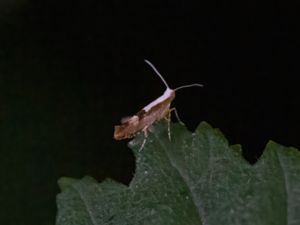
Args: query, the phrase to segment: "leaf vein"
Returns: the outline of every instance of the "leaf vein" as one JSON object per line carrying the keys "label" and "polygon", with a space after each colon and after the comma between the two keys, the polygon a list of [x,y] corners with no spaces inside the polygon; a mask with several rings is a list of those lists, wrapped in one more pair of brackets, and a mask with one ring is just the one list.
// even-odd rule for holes
{"label": "leaf vein", "polygon": [[93,225],[97,225],[96,221],[89,206],[88,207],[88,203],[82,194],[80,190],[79,190],[75,187],[73,187],[76,192],[78,193],[80,198],[84,204],[84,205],[89,216],[90,220]]}
{"label": "leaf vein", "polygon": [[286,205],[286,224],[289,224],[290,218],[289,219],[290,214],[289,211],[288,196],[288,191],[287,182],[288,184],[286,174],[283,166],[281,160],[277,151],[276,152],[275,150],[276,154],[279,164],[279,166],[282,172],[282,174],[284,178],[284,182],[285,192],[287,197],[285,198],[287,199],[286,202],[287,200]]}
{"label": "leaf vein", "polygon": [[182,174],[180,169],[175,165],[177,164],[173,162],[172,158],[168,153],[166,146],[162,144],[160,137],[159,137],[154,133],[155,138],[159,141],[158,142],[164,150],[166,154],[171,166],[175,169],[180,176],[181,178],[184,182],[183,182],[186,186],[188,190],[193,201],[192,201],[197,212],[199,219],[199,221],[202,221],[201,216],[199,212],[198,208],[195,202],[194,197],[192,193],[192,191],[188,184],[188,183],[185,179],[183,174]]}

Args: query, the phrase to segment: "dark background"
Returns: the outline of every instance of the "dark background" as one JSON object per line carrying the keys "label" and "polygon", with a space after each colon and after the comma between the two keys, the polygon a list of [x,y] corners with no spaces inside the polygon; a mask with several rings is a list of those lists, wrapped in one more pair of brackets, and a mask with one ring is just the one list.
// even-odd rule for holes
{"label": "dark background", "polygon": [[121,117],[132,114],[163,93],[164,85],[143,61],[144,57],[153,62],[165,77],[171,87],[194,82],[204,83],[205,87],[188,89],[178,92],[174,105],[189,129],[193,131],[202,120],[222,130],[231,144],[242,143],[245,157],[252,163],[260,156],[267,141],[271,139],[285,145],[300,147],[299,131],[299,31],[295,7],[278,2],[270,4],[253,1],[242,1],[243,3],[207,1],[195,3],[181,0],[128,2],[124,1],[62,1],[55,0],[47,1],[23,0],[3,1],[0,5],[0,178],[0,223],[8,225],[38,224],[47,225],[54,224],[56,211],[55,196],[58,192],[57,179],[62,176],[80,178],[88,174],[101,181],[107,176],[124,183],[129,183],[134,171],[134,158],[125,141],[117,142],[112,139],[113,126],[119,123]]}

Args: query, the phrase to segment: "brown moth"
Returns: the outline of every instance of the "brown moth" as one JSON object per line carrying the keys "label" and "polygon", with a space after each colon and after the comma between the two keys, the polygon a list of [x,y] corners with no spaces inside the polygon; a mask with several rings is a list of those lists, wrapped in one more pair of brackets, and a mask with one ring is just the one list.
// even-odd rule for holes
{"label": "brown moth", "polygon": [[[175,92],[180,89],[189,87],[196,86],[202,87],[202,84],[194,84],[184,85],[171,90],[167,83],[159,72],[152,64],[152,63],[145,59],[145,61],[154,71],[160,78],[165,85],[166,89],[162,96],[161,96],[150,103],[142,109],[136,114],[132,116],[123,118],[120,125],[115,126],[114,135],[114,139],[119,140],[131,138],[138,134],[139,132],[143,132],[147,138],[147,132],[153,123],[162,119],[165,118],[169,121],[170,119],[170,115],[171,111],[174,111],[176,116],[180,120],[178,116],[175,108],[170,109],[171,102],[175,99]],[[146,137],[144,141],[140,149],[142,149],[145,143]],[[171,139],[169,128],[168,133],[169,139]]]}

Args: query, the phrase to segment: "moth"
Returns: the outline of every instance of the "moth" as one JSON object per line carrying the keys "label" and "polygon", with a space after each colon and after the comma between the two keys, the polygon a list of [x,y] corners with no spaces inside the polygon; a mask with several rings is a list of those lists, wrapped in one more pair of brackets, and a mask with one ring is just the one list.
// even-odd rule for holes
{"label": "moth", "polygon": [[[173,110],[179,121],[181,122],[178,116],[177,112],[175,108],[170,108],[171,104],[175,97],[175,92],[180,89],[192,87],[196,86],[201,87],[204,85],[196,83],[181,86],[174,89],[171,89],[163,77],[155,67],[152,63],[147,60],[144,60],[153,70],[159,77],[164,84],[166,89],[162,95],[147,105],[137,113],[135,115],[126,117],[121,120],[121,125],[116,125],[114,128],[114,139],[119,140],[132,138],[138,134],[138,133],[143,132],[145,136],[144,142],[141,147],[142,150],[146,141],[148,129],[151,128],[152,124],[164,118],[170,121],[170,115]],[[171,139],[170,130],[168,125],[168,134],[170,141]]]}

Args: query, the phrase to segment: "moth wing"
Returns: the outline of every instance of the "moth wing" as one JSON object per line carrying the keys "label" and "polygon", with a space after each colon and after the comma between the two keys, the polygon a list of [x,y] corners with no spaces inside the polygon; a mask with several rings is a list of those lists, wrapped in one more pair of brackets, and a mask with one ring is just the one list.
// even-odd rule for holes
{"label": "moth wing", "polygon": [[130,116],[122,118],[121,120],[121,124],[130,123],[136,124],[139,120],[139,117],[136,115],[132,116]]}
{"label": "moth wing", "polygon": [[128,116],[121,118],[121,122],[120,120],[121,124],[127,123],[129,121],[131,121],[129,120],[133,117],[131,116]]}
{"label": "moth wing", "polygon": [[137,115],[133,115],[135,116],[132,116],[125,120],[126,121],[123,123],[121,124],[132,125],[136,126],[139,122],[139,117]]}

